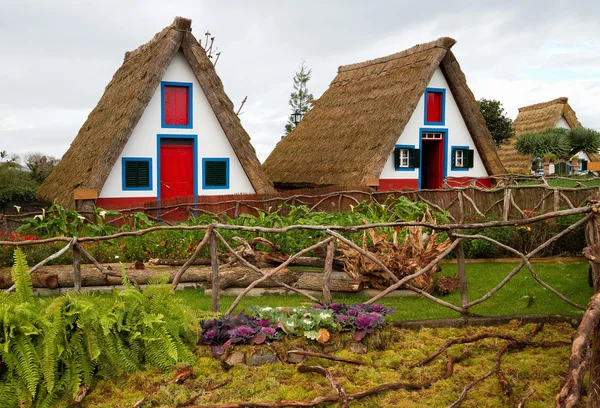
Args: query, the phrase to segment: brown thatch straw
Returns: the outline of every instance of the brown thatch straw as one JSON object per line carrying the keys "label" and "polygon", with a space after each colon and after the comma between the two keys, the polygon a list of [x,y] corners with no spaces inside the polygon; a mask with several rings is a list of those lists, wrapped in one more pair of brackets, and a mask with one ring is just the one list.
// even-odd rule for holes
{"label": "brown thatch straw", "polygon": [[550,101],[523,107],[519,109],[519,113],[513,124],[515,135],[505,144],[500,146],[498,153],[503,164],[508,172],[529,174],[531,169],[531,164],[534,157],[522,155],[516,150],[516,142],[518,137],[528,133],[536,133],[546,129],[550,129],[555,127],[563,115],[570,128],[581,127],[581,123],[578,120],[575,113],[568,103],[568,97],[561,97]]}
{"label": "brown thatch straw", "polygon": [[445,37],[429,43],[421,44],[399,53],[369,61],[340,67],[328,90],[314,103],[314,107],[291,133],[280,141],[263,165],[266,173],[277,186],[288,188],[334,185],[362,185],[365,178],[379,178],[385,163],[413,113],[436,69],[440,66],[489,175],[502,174],[504,169],[497,155],[493,141],[473,95],[467,86],[466,79],[450,49],[455,43],[454,39]]}
{"label": "brown thatch straw", "polygon": [[93,188],[100,192],[110,172],[161,81],[163,76],[175,55],[182,50],[199,83],[257,194],[274,193],[273,186],[264,173],[248,136],[234,110],[232,103],[225,93],[222,83],[205,52],[191,32],[191,20],[177,16],[172,24],[156,34],[152,40],[133,51],[126,53],[124,62],[106,88],[104,94],[80,130],[77,136],[55,169],[40,187],[38,196],[44,200],[57,202],[66,207],[74,207],[73,190],[79,188]]}

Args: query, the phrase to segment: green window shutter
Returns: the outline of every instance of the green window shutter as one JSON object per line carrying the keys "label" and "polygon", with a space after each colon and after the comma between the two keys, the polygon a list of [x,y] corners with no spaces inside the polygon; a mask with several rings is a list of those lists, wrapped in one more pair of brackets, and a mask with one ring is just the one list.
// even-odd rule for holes
{"label": "green window shutter", "polygon": [[225,187],[227,184],[227,163],[224,161],[206,161],[204,170],[205,184],[208,187]]}
{"label": "green window shutter", "polygon": [[150,175],[150,167],[148,161],[143,161],[129,160],[125,162],[125,187],[130,188],[146,188],[150,187],[150,183],[149,179]]}
{"label": "green window shutter", "polygon": [[399,168],[400,166],[400,148],[396,147],[394,150],[393,155],[394,153],[394,166],[395,168]]}
{"label": "green window shutter", "polygon": [[587,167],[588,161],[584,159],[580,160],[581,162],[581,170],[586,171],[587,171]]}
{"label": "green window shutter", "polygon": [[469,168],[473,168],[474,164],[474,150],[469,149],[464,151],[465,156],[464,157],[465,167]]}
{"label": "green window shutter", "polygon": [[456,166],[456,152],[460,149],[452,149],[451,152],[451,168],[455,168]]}
{"label": "green window shutter", "polygon": [[419,168],[420,166],[420,149],[410,149],[409,152],[409,167],[415,168]]}

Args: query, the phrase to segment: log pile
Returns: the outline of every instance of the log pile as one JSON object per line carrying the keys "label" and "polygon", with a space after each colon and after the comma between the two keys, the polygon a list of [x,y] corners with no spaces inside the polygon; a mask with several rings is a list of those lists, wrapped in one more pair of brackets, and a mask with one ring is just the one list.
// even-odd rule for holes
{"label": "log pile", "polygon": [[[425,233],[422,227],[408,227],[402,231],[395,231],[391,241],[386,240],[386,236],[371,229],[364,232],[362,248],[370,252],[374,255],[400,279],[419,271],[432,261],[441,253],[450,246],[450,239],[438,243],[440,237],[434,231],[429,234]],[[394,283],[390,276],[377,264],[346,244],[340,241],[339,246],[344,256],[345,265],[344,270],[351,278],[372,288],[383,290]],[[434,274],[440,270],[438,265],[429,272],[409,281],[410,285],[431,293],[434,287]],[[405,237],[401,244],[398,243],[398,232],[405,232]],[[367,244],[367,233],[369,234],[372,244]]]}
{"label": "log pile", "polygon": [[[62,266],[46,266],[42,267],[31,274],[33,287],[50,289],[74,287],[73,267],[69,265]],[[220,270],[220,288],[225,289],[231,287],[246,287],[262,276],[249,268],[237,265],[238,266],[223,266]],[[102,273],[92,265],[81,265],[82,277],[82,286],[101,286],[120,285],[122,280],[118,277],[110,276]],[[144,269],[136,269],[133,265],[125,269],[128,277],[135,280],[140,285],[147,284],[150,279],[159,274],[169,274],[169,282],[171,282],[177,270],[173,268],[157,267],[148,267]],[[209,288],[212,278],[212,272],[210,267],[196,267],[188,269],[181,279],[181,283],[200,283]],[[275,279],[290,284],[297,282],[296,274],[287,268],[285,268],[275,274]],[[10,273],[10,268],[0,268],[0,289],[8,289],[12,284],[12,279]],[[278,287],[279,285],[269,279],[262,283],[262,287]],[[104,266],[116,271],[121,271],[121,264],[110,264]]]}

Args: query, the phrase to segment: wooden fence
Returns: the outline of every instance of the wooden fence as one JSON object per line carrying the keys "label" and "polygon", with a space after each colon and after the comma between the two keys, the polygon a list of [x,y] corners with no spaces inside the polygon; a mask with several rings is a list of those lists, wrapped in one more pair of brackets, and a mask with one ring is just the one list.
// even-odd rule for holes
{"label": "wooden fence", "polygon": [[[589,196],[600,191],[600,178],[586,180],[597,181],[599,186],[590,187],[582,184],[583,180],[557,176],[547,178],[536,176],[496,176],[496,187],[487,189],[479,187],[472,183],[463,187],[446,188],[431,190],[375,191],[365,187],[336,187],[290,191],[266,195],[240,194],[233,195],[181,197],[149,203],[141,206],[119,209],[125,215],[137,212],[143,212],[152,218],[167,222],[187,220],[191,216],[205,214],[220,217],[224,214],[235,218],[244,213],[255,214],[259,211],[270,213],[283,204],[308,206],[311,211],[338,212],[347,211],[363,201],[384,203],[391,198],[405,197],[412,201],[424,202],[437,211],[447,211],[453,221],[493,218],[507,220],[528,218],[534,215],[557,211],[561,208],[576,208],[582,205]],[[7,234],[18,228],[24,218],[41,214],[41,212],[24,214],[0,214],[0,232]],[[548,184],[549,180],[567,180],[578,183],[575,187],[553,187]],[[120,218],[112,221],[119,222]]]}
{"label": "wooden fence", "polygon": [[[471,203],[462,189],[451,191],[459,205],[458,221],[448,224],[438,224],[427,222],[395,222],[352,226],[296,225],[280,228],[248,227],[216,223],[207,225],[193,226],[180,225],[172,226],[167,225],[97,237],[57,237],[32,241],[0,241],[0,247],[40,245],[58,242],[67,243],[64,247],[31,268],[30,273],[67,252],[72,251],[74,282],[74,290],[82,290],[81,264],[84,258],[93,264],[99,271],[107,276],[122,276],[119,272],[110,270],[101,265],[81,244],[150,234],[160,231],[180,231],[205,230],[204,235],[191,256],[173,277],[172,286],[176,290],[182,277],[207,246],[212,270],[212,309],[216,312],[220,311],[220,261],[217,249],[219,242],[242,265],[259,274],[260,278],[254,281],[241,292],[225,313],[232,314],[241,301],[254,287],[269,279],[317,304],[328,304],[333,302],[330,281],[333,268],[336,245],[345,245],[373,262],[394,283],[365,302],[371,304],[400,288],[408,289],[433,302],[468,317],[471,308],[490,299],[524,268],[529,272],[535,281],[566,303],[580,310],[586,310],[585,306],[576,303],[544,281],[537,273],[531,259],[542,250],[580,226],[585,225],[587,245],[586,256],[590,259],[593,271],[594,292],[598,293],[600,270],[600,212],[600,201],[590,199],[585,207],[572,208],[516,219],[470,223],[464,223],[467,201],[475,209],[477,204]],[[361,233],[367,229],[390,228],[423,227],[447,233],[451,240],[451,244],[426,265],[420,265],[418,271],[406,276],[396,276],[384,261],[364,247],[358,246],[344,234]],[[226,230],[266,234],[285,234],[300,230],[320,231],[325,236],[314,244],[291,255],[276,267],[268,270],[255,266],[234,249],[221,233]],[[514,254],[522,261],[498,284],[481,297],[472,300],[469,295],[463,241],[475,239],[484,240]],[[581,219],[526,254],[483,235],[468,233],[482,228],[521,227],[538,222],[573,215],[580,215]],[[586,350],[592,349],[592,343],[597,354],[600,350],[600,338],[598,333],[600,297],[585,314],[582,324],[587,324],[581,341],[573,343],[572,369],[565,385],[567,390],[557,396],[557,406],[574,406],[564,401],[578,401],[582,376],[587,366],[585,362],[590,360]],[[326,248],[326,253],[323,272],[322,299],[306,291],[277,280],[276,274],[299,258],[319,248]],[[460,304],[453,304],[412,285],[414,280],[429,272],[454,251],[457,258]],[[598,402],[594,394],[600,398],[600,357],[593,353],[591,360],[599,362],[595,372],[592,364],[591,388],[588,399]],[[512,192],[509,188],[502,199],[503,207],[506,202],[511,203]],[[552,200],[556,201],[556,193],[552,192]],[[420,195],[424,192],[411,192]],[[15,290],[13,286],[6,291]]]}

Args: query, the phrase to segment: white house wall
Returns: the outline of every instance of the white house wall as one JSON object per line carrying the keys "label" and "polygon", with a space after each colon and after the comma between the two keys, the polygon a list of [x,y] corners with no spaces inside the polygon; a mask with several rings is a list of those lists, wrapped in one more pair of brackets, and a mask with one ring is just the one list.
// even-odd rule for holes
{"label": "white house wall", "polygon": [[561,116],[555,127],[555,128],[559,128],[570,129],[570,127],[564,116]]}
{"label": "white house wall", "polygon": [[[176,82],[187,82],[193,84],[193,129],[161,128],[161,88],[159,84],[151,100],[110,173],[100,194],[100,198],[147,197],[157,197],[158,176],[157,171],[157,134],[178,135],[197,135],[198,145],[197,159],[198,167],[198,184],[197,189],[198,195],[218,195],[240,193],[251,193],[255,192],[208,101],[186,59],[180,51],[174,58],[162,80]],[[123,158],[152,158],[152,190],[138,191],[132,190],[122,191],[122,159]],[[228,189],[202,189],[202,158],[230,158],[230,176]]]}
{"label": "white house wall", "polygon": [[[447,156],[447,177],[465,177],[472,178],[488,176],[482,161],[468,130],[447,82],[440,68],[438,66],[427,88],[442,88],[446,90],[445,113],[445,126],[425,125],[424,108],[425,110],[424,93],[420,98],[416,108],[396,144],[405,145],[413,145],[419,149],[420,128],[435,129],[433,128],[447,129],[448,133]],[[451,151],[453,146],[467,146],[474,151],[474,166],[467,171],[451,171]],[[419,179],[419,168],[412,171],[396,171],[394,165],[393,151],[389,156],[379,179]]]}

